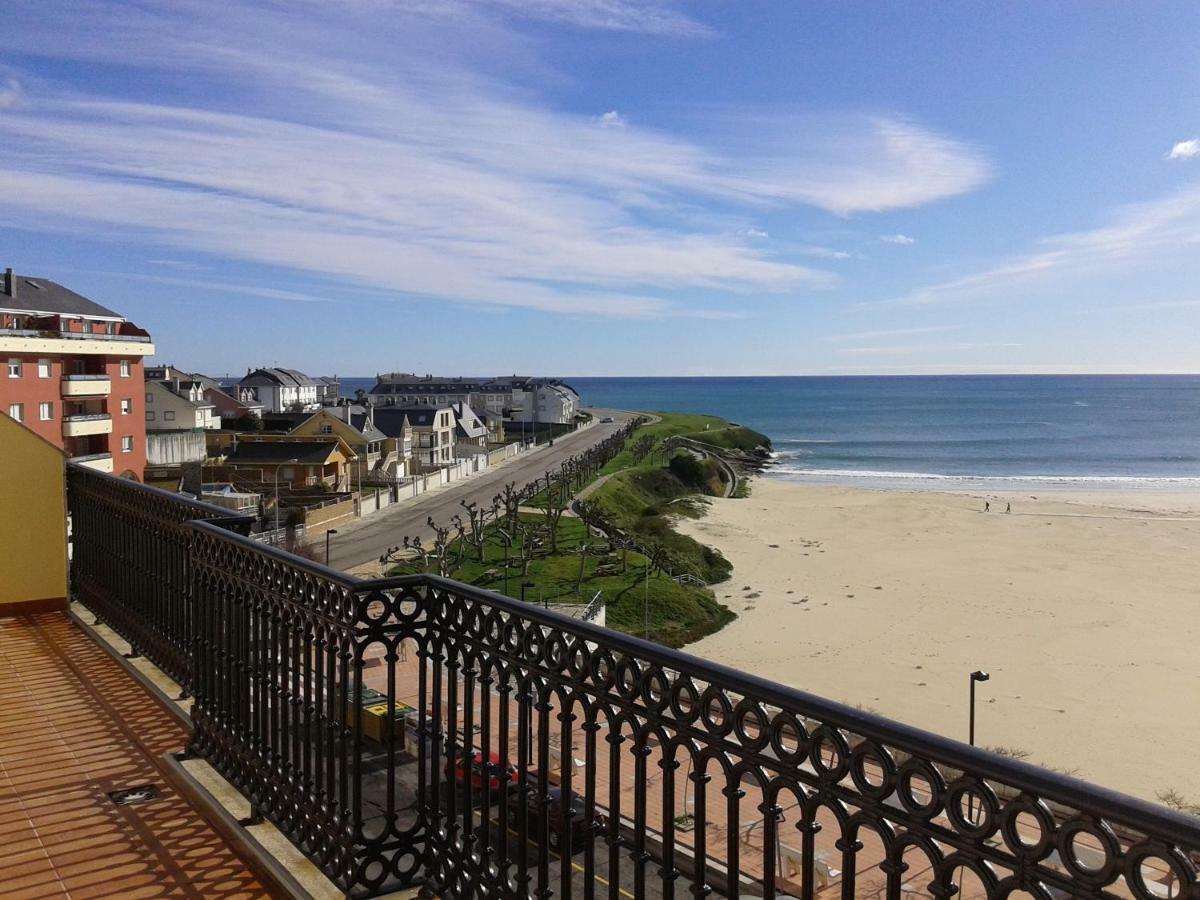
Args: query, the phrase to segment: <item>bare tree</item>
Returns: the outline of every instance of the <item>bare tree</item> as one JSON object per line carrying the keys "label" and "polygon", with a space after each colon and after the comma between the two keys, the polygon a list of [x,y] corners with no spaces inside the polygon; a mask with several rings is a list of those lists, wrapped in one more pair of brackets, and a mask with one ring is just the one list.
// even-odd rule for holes
{"label": "bare tree", "polygon": [[459,503],[467,512],[470,529],[470,539],[479,562],[485,562],[486,519],[487,509],[479,507],[477,503],[464,500]]}
{"label": "bare tree", "polygon": [[448,555],[450,544],[451,528],[438,526],[430,516],[427,520],[428,526],[435,532],[435,539],[432,549],[432,553],[437,565],[437,574],[443,577],[449,577],[449,562]]}

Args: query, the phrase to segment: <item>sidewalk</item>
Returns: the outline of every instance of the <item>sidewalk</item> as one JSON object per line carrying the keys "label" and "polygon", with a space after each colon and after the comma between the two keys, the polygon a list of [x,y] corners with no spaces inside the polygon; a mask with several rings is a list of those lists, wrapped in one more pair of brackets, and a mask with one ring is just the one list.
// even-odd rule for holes
{"label": "sidewalk", "polygon": [[[162,757],[187,745],[188,730],[156,699],[62,613],[0,619],[0,898],[199,897],[223,900],[277,896],[173,784]],[[118,806],[109,794],[149,785],[153,796]]]}

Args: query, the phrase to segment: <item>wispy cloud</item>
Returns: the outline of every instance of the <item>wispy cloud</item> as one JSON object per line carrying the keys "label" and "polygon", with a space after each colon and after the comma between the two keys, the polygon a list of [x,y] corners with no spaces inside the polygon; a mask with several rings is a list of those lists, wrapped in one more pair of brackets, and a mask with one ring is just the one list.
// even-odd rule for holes
{"label": "wispy cloud", "polygon": [[906,337],[946,332],[956,330],[962,326],[954,325],[941,325],[939,326],[923,326],[853,332],[847,334],[826,336],[820,339],[825,342],[837,342],[875,340],[896,337]]}
{"label": "wispy cloud", "polygon": [[1037,250],[953,279],[937,282],[881,302],[887,305],[926,305],[972,301],[996,297],[1011,297],[1016,291],[1055,278],[1087,278],[1106,273],[1135,270],[1172,256],[1195,260],[1200,252],[1200,183],[1152,202],[1126,206],[1115,211],[1109,224],[1092,229],[1050,236],[1041,240]]}
{"label": "wispy cloud", "polygon": [[1200,157],[1200,137],[1175,143],[1168,154],[1168,158],[1172,160],[1189,160]]}
{"label": "wispy cloud", "polygon": [[14,77],[0,75],[0,110],[6,109],[16,106],[22,97],[22,91],[20,83]]}
{"label": "wispy cloud", "polygon": [[493,57],[529,60],[521,36],[488,18],[489,9],[522,6],[523,14],[584,27],[658,34],[696,31],[673,4],[607,0],[418,2],[380,13],[373,1],[329,7],[314,0],[297,0],[285,20],[269,5],[239,0],[217,6],[192,0],[158,6],[98,1],[85,7],[42,0],[10,0],[18,25],[4,36],[11,50],[155,72],[155,82],[176,79],[204,101],[75,94],[42,87],[0,113],[0,190],[5,196],[6,226],[106,236],[275,266],[406,296],[568,313],[634,317],[726,314],[684,305],[676,298],[702,290],[731,298],[827,288],[837,276],[801,261],[815,255],[695,223],[697,203],[725,210],[812,206],[840,215],[921,205],[970,190],[990,177],[990,163],[977,149],[903,119],[849,115],[827,118],[818,130],[791,121],[790,137],[730,148],[626,123],[615,110],[597,119],[555,110],[529,86],[495,76]]}
{"label": "wispy cloud", "polygon": [[516,15],[561,23],[584,28],[675,37],[704,38],[715,36],[715,30],[679,11],[676,3],[656,2],[652,0],[473,0],[480,5],[498,7]]}
{"label": "wispy cloud", "polygon": [[911,245],[916,243],[916,238],[900,233],[883,235],[878,238],[882,242],[897,245]]}
{"label": "wispy cloud", "polygon": [[976,351],[985,349],[1014,348],[1024,346],[1020,343],[1008,342],[955,342],[947,343],[872,346],[840,348],[837,352],[845,354],[886,355],[901,355],[919,353],[936,353]]}
{"label": "wispy cloud", "polygon": [[843,260],[851,258],[853,254],[847,251],[816,245],[802,245],[793,249],[795,252],[801,255],[819,258],[835,260]]}

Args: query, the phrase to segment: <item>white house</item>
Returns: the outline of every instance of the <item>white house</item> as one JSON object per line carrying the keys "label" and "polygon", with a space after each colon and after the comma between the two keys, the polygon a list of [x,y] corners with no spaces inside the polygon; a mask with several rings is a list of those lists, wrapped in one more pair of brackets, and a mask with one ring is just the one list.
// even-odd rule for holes
{"label": "white house", "polygon": [[199,382],[193,381],[147,381],[145,385],[145,426],[147,431],[186,431],[196,429],[207,430],[218,429],[222,426],[220,416],[215,414],[215,407],[205,396],[205,391]]}
{"label": "white house", "polygon": [[323,388],[312,378],[296,370],[277,368],[261,368],[249,372],[238,384],[239,391],[238,399],[246,400],[246,396],[240,389],[250,389],[254,401],[262,405],[265,413],[314,412],[320,408]]}

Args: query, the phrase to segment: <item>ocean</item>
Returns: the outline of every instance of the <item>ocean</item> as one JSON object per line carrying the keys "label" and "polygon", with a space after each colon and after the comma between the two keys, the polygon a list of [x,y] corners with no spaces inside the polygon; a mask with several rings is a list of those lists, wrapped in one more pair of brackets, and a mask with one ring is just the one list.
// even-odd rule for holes
{"label": "ocean", "polygon": [[[591,407],[712,413],[769,435],[776,455],[772,476],[817,483],[843,483],[874,487],[953,489],[957,488],[1200,489],[1200,376],[916,376],[884,377],[565,378]],[[370,385],[374,379],[343,379],[343,394]]]}

